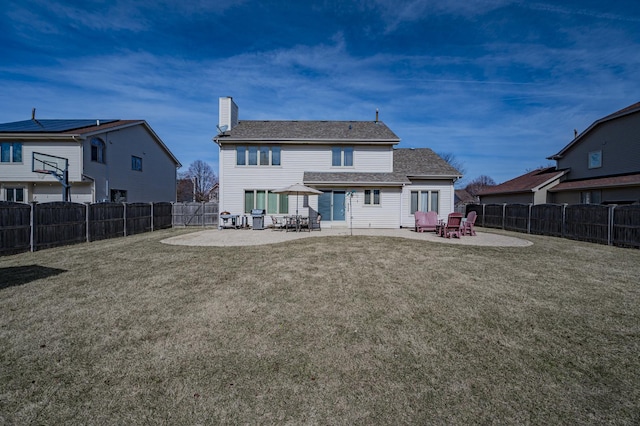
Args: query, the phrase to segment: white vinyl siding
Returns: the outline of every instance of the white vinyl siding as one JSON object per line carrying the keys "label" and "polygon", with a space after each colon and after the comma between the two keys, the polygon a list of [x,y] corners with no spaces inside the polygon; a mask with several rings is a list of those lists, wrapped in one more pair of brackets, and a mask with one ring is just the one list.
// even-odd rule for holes
{"label": "white vinyl siding", "polygon": [[[411,183],[413,184],[405,186],[402,196],[402,227],[413,227],[415,224],[415,218],[412,211],[412,192],[418,192],[426,194],[438,192],[438,208],[437,210],[439,219],[446,219],[449,213],[454,212],[454,190],[452,180],[416,180]],[[430,195],[424,195],[428,201],[434,202],[433,196],[429,199]]]}
{"label": "white vinyl siding", "polygon": [[[234,214],[241,214],[244,210],[244,190],[271,190],[281,188],[297,183],[303,183],[304,171],[336,171],[331,166],[332,151],[330,145],[286,145],[279,145],[280,167],[256,167],[238,166],[236,145],[224,145],[220,150],[220,168],[219,177],[223,183],[220,189],[220,211],[228,211]],[[354,168],[349,171],[364,172],[392,172],[392,148],[385,146],[368,146],[364,147],[354,146]],[[289,213],[295,213],[296,196],[289,196]],[[317,197],[309,197],[311,207],[317,210]],[[302,195],[299,200],[299,207],[303,202]],[[271,157],[273,162],[273,144],[272,149]],[[301,206],[300,214],[303,214]],[[304,208],[305,214],[308,209]]]}
{"label": "white vinyl siding", "polygon": [[72,182],[81,180],[82,171],[81,170],[82,163],[81,156],[82,149],[80,143],[70,142],[46,142],[48,141],[34,142],[24,141],[22,144],[22,162],[18,163],[0,163],[0,179],[4,182],[21,182],[28,181],[43,182],[58,182],[52,175],[37,175],[32,170],[32,162],[33,152],[39,152],[68,159],[69,181]]}
{"label": "white vinyl siding", "polygon": [[[250,167],[237,165],[237,154],[236,145],[223,145],[220,149],[219,160],[220,164],[219,175],[221,183],[220,190],[220,211],[228,211],[234,214],[245,214],[245,191],[268,191],[281,188],[297,183],[303,183],[304,172],[334,172],[342,170],[332,166],[333,144],[322,145],[302,144],[280,144],[280,167]],[[343,185],[337,187],[317,186],[320,191],[354,191],[353,198],[347,200],[345,221],[333,224],[323,217],[323,227],[340,226],[352,226],[356,228],[394,228],[414,226],[414,217],[410,212],[410,191],[438,191],[438,210],[440,218],[445,218],[453,209],[453,183],[451,179],[437,180],[414,181],[412,185],[392,187],[360,186],[347,187]],[[354,145],[353,160],[353,167],[348,168],[348,172],[393,172],[393,153],[392,146],[362,146]],[[300,215],[308,215],[308,208],[304,206],[304,197],[288,196],[288,214],[294,214],[298,203]],[[365,204],[365,190],[375,190],[379,190],[379,204]],[[318,211],[318,196],[308,196],[309,207]],[[269,208],[269,198],[267,194],[267,208]]]}

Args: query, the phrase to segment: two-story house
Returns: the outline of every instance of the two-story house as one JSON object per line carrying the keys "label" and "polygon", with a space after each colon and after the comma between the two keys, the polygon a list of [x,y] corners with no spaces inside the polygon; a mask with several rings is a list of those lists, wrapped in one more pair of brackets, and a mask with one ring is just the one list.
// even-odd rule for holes
{"label": "two-story house", "polygon": [[[414,211],[437,211],[440,217],[446,217],[454,208],[454,182],[461,177],[460,173],[429,149],[394,149],[401,139],[377,118],[371,121],[238,121],[238,106],[231,97],[222,97],[219,102],[219,134],[213,139],[219,145],[219,209],[234,214],[250,213],[252,209],[265,209],[268,215],[293,214],[300,205],[300,214],[309,214],[310,209],[322,215],[323,227],[386,228],[414,227]],[[300,182],[323,192],[319,195],[305,197],[287,196],[272,191]]]}
{"label": "two-story house", "polygon": [[62,182],[52,174],[33,172],[37,170],[49,168],[38,159],[46,158],[40,154],[49,155],[61,159],[67,166],[70,201],[81,202],[115,201],[142,202],[176,201],[176,171],[181,164],[147,123],[142,120],[82,120],[36,119],[34,111],[30,120],[0,124],[0,200],[23,202],[38,202],[61,201],[64,195]]}
{"label": "two-story house", "polygon": [[549,202],[575,204],[579,203],[610,204],[623,204],[640,203],[640,101],[596,121],[556,154],[548,158],[557,162],[557,169],[567,171],[563,181],[548,191],[552,194]]}

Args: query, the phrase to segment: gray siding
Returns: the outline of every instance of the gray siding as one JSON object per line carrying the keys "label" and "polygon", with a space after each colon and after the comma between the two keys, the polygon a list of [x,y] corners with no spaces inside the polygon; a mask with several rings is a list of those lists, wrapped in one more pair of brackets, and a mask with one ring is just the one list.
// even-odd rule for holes
{"label": "gray siding", "polygon": [[[176,202],[176,165],[171,158],[156,141],[154,137],[141,125],[121,129],[102,133],[94,136],[102,139],[106,145],[106,160],[104,164],[91,161],[91,155],[90,142],[93,137],[88,137],[83,144],[83,158],[85,175],[95,180],[95,201],[110,199],[110,189],[127,190],[127,202]],[[131,156],[142,158],[142,171],[131,170]]]}
{"label": "gray siding", "polygon": [[[636,113],[603,123],[595,127],[587,134],[558,161],[558,169],[564,169],[571,168],[567,179],[574,180],[640,172],[640,113]],[[594,151],[602,151],[602,167],[588,169],[588,154]]]}
{"label": "gray siding", "polygon": [[481,196],[480,199],[480,203],[485,204],[500,204],[504,203],[513,204],[528,204],[534,202],[534,193],[518,193],[516,194],[501,194]]}

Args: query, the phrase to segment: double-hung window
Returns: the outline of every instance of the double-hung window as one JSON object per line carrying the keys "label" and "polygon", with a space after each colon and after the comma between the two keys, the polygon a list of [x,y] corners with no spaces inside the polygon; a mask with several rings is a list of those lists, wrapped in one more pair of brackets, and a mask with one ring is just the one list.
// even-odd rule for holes
{"label": "double-hung window", "polygon": [[0,162],[5,163],[22,163],[22,143],[16,142],[2,142],[0,145]]}
{"label": "double-hung window", "polygon": [[281,149],[279,146],[253,145],[248,146],[236,146],[236,165],[239,166],[281,166]]}
{"label": "double-hung window", "polygon": [[275,193],[265,190],[245,190],[245,202],[244,213],[250,213],[254,209],[263,209],[267,211],[267,214],[288,214],[288,195]]}
{"label": "double-hung window", "polygon": [[380,205],[380,189],[368,189],[364,190],[364,204],[367,205]]}
{"label": "double-hung window", "polygon": [[353,167],[353,147],[349,147],[334,146],[332,149],[332,167]]}
{"label": "double-hung window", "polygon": [[422,190],[420,191],[412,191],[410,199],[410,211],[412,215],[417,211],[427,212],[432,211],[439,212],[439,191]]}

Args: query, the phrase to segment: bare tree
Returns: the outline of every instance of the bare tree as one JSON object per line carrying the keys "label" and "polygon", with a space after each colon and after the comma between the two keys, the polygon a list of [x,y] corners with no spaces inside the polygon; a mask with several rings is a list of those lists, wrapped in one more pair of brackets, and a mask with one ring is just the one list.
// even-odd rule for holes
{"label": "bare tree", "polygon": [[214,185],[218,180],[216,175],[210,165],[201,160],[195,160],[189,167],[185,175],[186,178],[190,179],[193,183],[195,199],[196,202],[209,201],[209,195]]}
{"label": "bare tree", "polygon": [[466,171],[465,167],[462,161],[456,158],[455,154],[451,153],[438,153],[439,156],[450,165],[454,168],[459,171],[461,175],[465,175]]}
{"label": "bare tree", "polygon": [[470,182],[464,189],[468,192],[475,197],[480,191],[488,187],[495,186],[496,182],[490,177],[485,175],[481,175]]}

